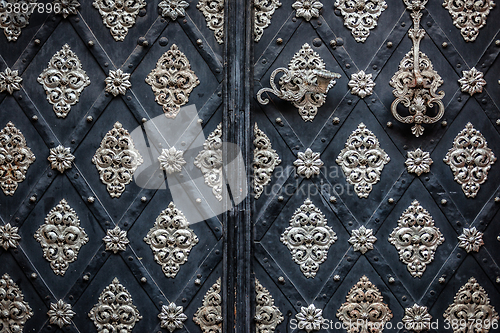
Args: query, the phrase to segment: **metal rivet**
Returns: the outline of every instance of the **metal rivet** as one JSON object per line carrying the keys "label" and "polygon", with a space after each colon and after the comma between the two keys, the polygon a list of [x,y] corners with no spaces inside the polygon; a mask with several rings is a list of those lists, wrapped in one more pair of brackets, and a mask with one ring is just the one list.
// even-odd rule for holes
{"label": "metal rivet", "polygon": [[215,253],[217,255],[221,254],[220,253],[220,250],[216,250]]}
{"label": "metal rivet", "polygon": [[132,100],[132,97],[131,96],[127,96],[127,100],[130,100],[128,101]]}
{"label": "metal rivet", "polygon": [[373,259],[374,261],[378,261],[380,259],[378,257],[374,257]]}
{"label": "metal rivet", "polygon": [[443,42],[442,45],[443,48],[447,48],[448,47],[448,43],[447,42]]}
{"label": "metal rivet", "polygon": [[442,127],[446,127],[447,125],[447,121],[442,121],[441,124]]}
{"label": "metal rivet", "polygon": [[39,118],[35,115],[33,115],[32,118],[33,121],[37,121],[38,119]]}
{"label": "metal rivet", "polygon": [[498,236],[497,237],[497,241],[500,241],[500,235]]}
{"label": "metal rivet", "polygon": [[282,119],[279,117],[278,118],[277,117],[275,121],[277,124],[281,124],[282,123]]}
{"label": "metal rivet", "polygon": [[148,122],[147,121],[147,118],[143,118],[140,120],[144,123]]}
{"label": "metal rivet", "polygon": [[281,276],[278,278],[278,282],[282,284],[286,283],[285,282],[285,280],[283,276]]}
{"label": "metal rivet", "polygon": [[348,105],[351,105],[352,104],[352,100],[349,99],[347,102]]}
{"label": "metal rivet", "polygon": [[143,283],[146,283],[147,282],[147,278],[145,277],[141,277],[140,281]]}
{"label": "metal rivet", "polygon": [[159,40],[159,42],[160,46],[164,46],[168,45],[168,39],[165,37],[161,37]]}
{"label": "metal rivet", "polygon": [[199,279],[195,279],[194,284],[198,286],[201,285],[201,280]]}
{"label": "metal rivet", "polygon": [[88,43],[88,45],[92,47],[93,45],[94,47],[94,42],[91,40],[89,40]]}
{"label": "metal rivet", "polygon": [[196,203],[200,204],[202,202],[201,198],[198,198],[194,201],[196,201]]}
{"label": "metal rivet", "polygon": [[456,66],[457,68],[461,68],[461,64],[459,62]]}
{"label": "metal rivet", "polygon": [[281,202],[285,199],[284,198],[283,196],[279,196],[278,199],[279,202]]}
{"label": "metal rivet", "polygon": [[278,38],[276,41],[277,44],[280,45],[283,43],[283,39],[282,38]]}
{"label": "metal rivet", "polygon": [[496,46],[500,46],[500,40],[496,40],[495,43]]}
{"label": "metal rivet", "polygon": [[459,253],[458,252],[456,256],[458,257],[456,258],[461,258],[461,254]]}
{"label": "metal rivet", "polygon": [[435,295],[435,291],[433,290],[431,290],[430,293],[430,295]]}
{"label": "metal rivet", "polygon": [[37,200],[36,196],[31,196],[29,200],[31,203],[37,202],[35,201]]}
{"label": "metal rivet", "polygon": [[352,66],[348,63],[346,63],[345,66],[346,68],[350,68]]}
{"label": "metal rivet", "polygon": [[499,284],[500,284],[500,278],[498,275],[496,278],[496,283]]}
{"label": "metal rivet", "polygon": [[88,121],[86,122],[90,122],[89,123],[93,121],[93,117],[91,116],[87,116],[86,120]]}
{"label": "metal rivet", "polygon": [[487,104],[487,100],[486,99],[482,99],[482,102],[485,106]]}
{"label": "metal rivet", "polygon": [[405,21],[404,23],[403,21],[401,24],[402,27],[405,27],[406,25]]}
{"label": "metal rivet", "polygon": [[314,38],[312,42],[312,44],[316,47],[320,47],[322,44],[322,40],[319,38]]}
{"label": "metal rivet", "polygon": [[203,121],[202,119],[198,119],[197,121],[200,125],[201,123],[202,125]]}
{"label": "metal rivet", "polygon": [[500,126],[500,119],[497,119],[496,121],[496,125]]}
{"label": "metal rivet", "polygon": [[395,278],[394,277],[390,277],[388,280],[389,283],[391,284],[395,282]]}
{"label": "metal rivet", "polygon": [[87,203],[94,203],[95,200],[94,197],[88,197],[87,201],[89,202]]}
{"label": "metal rivet", "polygon": [[339,281],[340,280],[340,276],[338,275],[334,275],[333,279],[335,280],[333,281]]}
{"label": "metal rivet", "polygon": [[141,197],[140,201],[141,199],[141,202],[145,203],[147,201],[147,197],[146,196],[142,196],[144,197]]}
{"label": "metal rivet", "polygon": [[340,122],[340,121],[339,117],[334,117],[332,121],[333,124],[339,124]]}
{"label": "metal rivet", "polygon": [[390,122],[386,122],[388,123],[386,124],[388,128],[392,128],[393,124],[393,123],[389,121]]}
{"label": "metal rivet", "polygon": [[389,41],[389,43],[388,41],[386,45],[387,47],[388,48],[392,48],[393,44],[393,43]]}
{"label": "metal rivet", "polygon": [[127,66],[130,68],[134,67],[135,66],[131,63]]}
{"label": "metal rivet", "polygon": [[266,256],[264,259],[263,257],[263,262],[266,263],[268,262],[268,258]]}
{"label": "metal rivet", "polygon": [[389,205],[390,204],[394,203],[394,199],[393,198],[389,198],[388,201]]}
{"label": "metal rivet", "polygon": [[32,279],[36,279],[37,278],[37,274],[36,273],[32,273],[31,276]]}
{"label": "metal rivet", "polygon": [[294,22],[298,21],[297,20],[296,17],[293,17],[292,20]]}
{"label": "metal rivet", "polygon": [[446,199],[442,199],[441,201],[441,205],[446,205],[447,204],[447,200]]}
{"label": "metal rivet", "polygon": [[336,47],[336,40],[331,40],[329,44],[330,44],[331,47]]}
{"label": "metal rivet", "polygon": [[353,222],[352,221],[348,221],[348,225],[351,226],[353,225]]}
{"label": "metal rivet", "polygon": [[296,304],[297,306],[301,306],[303,304],[299,301],[297,301]]}
{"label": "metal rivet", "polygon": [[182,301],[184,303],[188,302],[187,301],[187,299],[186,298],[182,298],[181,302]]}
{"label": "metal rivet", "polygon": [[20,100],[24,99],[23,98],[23,97],[20,93],[18,96],[19,101]]}
{"label": "metal rivet", "polygon": [[19,217],[15,217],[15,221],[18,222],[20,221],[20,218]]}
{"label": "metal rivet", "polygon": [[261,62],[263,63],[261,64],[266,64],[267,62],[266,58],[265,60],[264,58]]}
{"label": "metal rivet", "polygon": [[377,70],[378,68],[378,66],[376,65],[374,65],[372,66],[373,70]]}
{"label": "metal rivet", "polygon": [[88,274],[87,274],[83,276],[83,280],[85,281],[89,281],[89,277],[90,278]]}
{"label": "metal rivet", "polygon": [[197,274],[197,278],[201,278],[203,276],[201,274]]}
{"label": "metal rivet", "polygon": [[335,203],[337,200],[334,196],[330,196],[329,200],[331,203]]}
{"label": "metal rivet", "polygon": [[428,27],[431,27],[432,26],[432,22],[428,21],[427,24]]}
{"label": "metal rivet", "polygon": [[487,258],[483,258],[482,262],[483,260],[483,263],[487,263],[488,262]]}
{"label": "metal rivet", "polygon": [[203,43],[201,39],[197,39],[196,43],[198,44],[196,45],[202,45],[202,43]]}
{"label": "metal rivet", "polygon": [[444,277],[440,277],[438,281],[439,281],[440,284],[444,284],[445,282],[445,278]]}
{"label": "metal rivet", "polygon": [[40,45],[41,42],[40,39],[35,39],[34,42],[36,45]]}
{"label": "metal rivet", "polygon": [[77,24],[80,20],[77,16],[74,21],[75,21]]}

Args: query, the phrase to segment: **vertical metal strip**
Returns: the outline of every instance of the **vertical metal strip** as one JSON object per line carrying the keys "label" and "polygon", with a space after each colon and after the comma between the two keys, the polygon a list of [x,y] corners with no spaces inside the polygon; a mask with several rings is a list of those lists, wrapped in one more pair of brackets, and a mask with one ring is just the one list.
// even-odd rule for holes
{"label": "vertical metal strip", "polygon": [[[253,17],[251,0],[225,0],[225,35],[224,46],[225,74],[223,100],[224,105],[223,114],[223,141],[235,143],[239,147],[243,156],[244,165],[237,165],[235,169],[239,171],[227,173],[228,183],[238,184],[231,189],[233,198],[241,193],[253,193],[242,189],[250,184],[252,128],[250,121],[251,99],[253,81],[252,76],[252,31]],[[252,265],[252,236],[250,198],[246,197],[239,205],[225,212],[223,218],[225,234],[224,253],[225,257],[222,281],[224,332],[236,332],[245,333],[253,331],[253,315],[254,281]],[[226,151],[225,161],[233,161],[236,156],[234,151]]]}

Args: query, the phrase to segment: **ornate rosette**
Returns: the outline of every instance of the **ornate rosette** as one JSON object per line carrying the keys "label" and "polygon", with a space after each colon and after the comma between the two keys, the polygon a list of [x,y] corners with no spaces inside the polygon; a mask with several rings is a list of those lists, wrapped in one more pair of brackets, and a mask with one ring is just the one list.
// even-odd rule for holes
{"label": "ornate rosette", "polygon": [[207,27],[214,31],[214,35],[216,40],[219,44],[223,44],[224,40],[224,0],[199,0],[197,7],[203,14],[206,20]]}
{"label": "ornate rosette", "polygon": [[184,264],[188,259],[189,254],[192,248],[198,243],[198,239],[193,230],[189,228],[189,223],[183,213],[171,202],[167,209],[163,210],[157,218],[154,225],[149,231],[144,240],[151,248],[153,252],[155,261],[160,265],[166,277],[170,278],[174,278],[180,270],[180,265]]}
{"label": "ornate rosette", "polygon": [[[456,323],[452,326],[454,333],[488,333],[493,323],[499,320],[498,314],[490,303],[489,297],[483,287],[479,285],[475,278],[471,277],[466,284],[461,287],[454,298],[454,302],[448,307],[443,316],[448,323]],[[475,325],[479,323],[481,325]]]}
{"label": "ornate rosette", "polygon": [[21,89],[21,83],[23,80],[19,75],[19,74],[18,70],[12,70],[8,67],[2,72],[0,72],[0,93],[6,91],[12,96],[13,92]]}
{"label": "ornate rosette", "polygon": [[163,305],[160,313],[158,317],[161,321],[161,327],[166,328],[172,333],[176,329],[180,329],[184,327],[183,321],[187,320],[187,316],[183,312],[183,306],[178,306],[172,302],[168,305]]}
{"label": "ornate rosette", "polygon": [[0,185],[5,195],[13,196],[18,187],[18,183],[19,183],[25,180],[28,169],[35,160],[35,156],[27,145],[24,135],[16,128],[12,122],[9,122],[0,132]]}
{"label": "ornate rosette", "polygon": [[389,242],[395,246],[399,253],[400,260],[406,264],[408,270],[413,277],[421,278],[426,269],[426,265],[430,264],[434,259],[436,248],[444,242],[444,238],[441,232],[434,224],[434,220],[427,210],[424,209],[417,200],[414,200],[410,206],[404,211],[398,221],[398,225],[392,232],[389,238]]}
{"label": "ornate rosette", "polygon": [[255,315],[254,319],[256,323],[256,333],[274,333],[276,326],[280,324],[284,319],[284,318],[279,308],[274,305],[274,299],[266,288],[255,278],[256,304],[256,308]]}
{"label": "ornate rosette", "polygon": [[67,148],[61,145],[50,149],[50,153],[47,159],[51,164],[51,168],[57,170],[61,173],[68,169],[72,167],[72,163],[75,158],[73,154],[71,154],[70,148]]}
{"label": "ornate rosette", "polygon": [[272,174],[276,166],[280,164],[281,160],[276,151],[272,147],[270,140],[264,132],[258,128],[257,123],[255,123],[254,130],[254,139],[253,143],[255,147],[254,152],[253,168],[254,172],[254,187],[255,199],[259,198],[263,192],[265,186],[270,182]]}
{"label": "ornate rosette", "polygon": [[373,186],[380,180],[380,176],[384,167],[390,160],[388,154],[381,148],[378,140],[374,133],[368,130],[364,124],[360,123],[357,128],[348,138],[345,144],[345,148],[341,151],[336,160],[337,164],[341,166],[347,181],[352,184],[357,195],[361,198],[368,198]]}
{"label": "ornate rosette", "polygon": [[315,18],[319,17],[321,8],[324,6],[319,0],[297,0],[292,4],[292,8],[296,10],[296,17],[303,17],[306,21],[310,21],[314,16]]}
{"label": "ornate rosette", "polygon": [[185,10],[189,5],[190,4],[186,1],[182,0],[163,0],[158,4],[158,8],[160,9],[162,17],[167,17],[174,21],[179,17],[184,17],[186,14]]}
{"label": "ornate rosette", "polygon": [[320,169],[324,164],[320,158],[320,154],[312,151],[310,148],[307,148],[305,152],[298,152],[297,156],[297,160],[295,160],[293,164],[297,167],[297,173],[302,176],[308,178],[312,177],[314,175],[320,175]]}
{"label": "ornate rosette", "polygon": [[[32,13],[31,10],[21,10],[15,11],[13,5],[19,4],[20,8],[27,5],[30,9],[32,4],[36,4],[38,2],[35,0],[4,0],[0,2],[0,28],[4,28],[4,33],[8,41],[16,41],[20,35],[23,28],[29,24],[29,20]],[[8,6],[9,3],[13,6]]]}
{"label": "ornate rosette", "polygon": [[369,332],[382,332],[386,323],[391,320],[393,316],[391,311],[388,306],[384,303],[382,295],[376,286],[372,284],[366,276],[362,276],[357,284],[354,285],[346,297],[346,302],[338,309],[336,316],[346,325],[348,333]]}
{"label": "ornate rosette", "polygon": [[50,266],[56,275],[64,276],[65,272],[69,268],[69,264],[76,261],[80,248],[87,243],[89,239],[83,228],[80,225],[80,221],[74,210],[69,205],[64,198],[56,206],[51,209],[45,219],[45,223],[41,225],[35,233],[34,238],[41,244],[44,254],[45,259],[50,262]]}
{"label": "ornate rosette", "polygon": [[324,320],[322,313],[322,309],[317,309],[314,304],[311,304],[307,307],[301,307],[301,311],[296,314],[297,326],[300,329],[302,329],[309,333],[309,332],[314,331],[320,330],[322,324]]}
{"label": "ornate rosette", "polygon": [[19,241],[21,238],[19,234],[18,233],[18,227],[14,227],[9,223],[0,226],[0,246],[6,251],[10,248],[15,248],[19,245]]}
{"label": "ornate rosette", "polygon": [[71,106],[77,103],[81,94],[85,88],[90,84],[90,80],[86,73],[82,68],[82,64],[77,55],[71,50],[69,45],[65,44],[61,50],[54,54],[49,63],[47,68],[39,75],[37,80],[43,87],[46,93],[48,102],[52,105],[54,111],[59,118],[65,118],[71,110]]}
{"label": "ornate rosette", "polygon": [[200,84],[197,76],[191,69],[190,63],[185,54],[178,49],[177,45],[173,44],[169,50],[163,54],[157,62],[156,66],[145,79],[146,83],[151,86],[157,103],[162,106],[164,112],[167,118],[175,118],[180,111],[180,107],[184,105],[188,102],[190,94],[194,88]]}
{"label": "ornate rosette", "polygon": [[49,321],[51,325],[56,325],[60,328],[67,325],[70,325],[73,317],[76,313],[71,309],[71,304],[66,303],[61,299],[55,303],[51,303],[49,311],[46,313],[49,317]]}
{"label": "ornate rosette", "polygon": [[428,312],[427,307],[415,304],[411,307],[405,309],[405,315],[402,320],[404,324],[406,329],[413,331],[418,333],[422,331],[426,331],[430,329],[431,322],[432,316]]}
{"label": "ornate rosette", "polygon": [[222,201],[223,178],[222,171],[222,128],[221,129],[222,123],[219,123],[216,129],[208,136],[203,145],[204,148],[198,153],[194,163],[196,167],[200,169],[203,174],[206,184],[212,188],[212,192],[218,201]]}
{"label": "ornate rosette", "polygon": [[128,291],[123,285],[119,283],[119,280],[115,277],[110,285],[105,288],[100,295],[98,301],[91,310],[88,315],[91,320],[93,321],[98,333],[131,333],[134,326],[142,317],[133,302],[131,294]]}
{"label": "ornate rosette", "polygon": [[358,229],[352,231],[352,235],[348,241],[353,247],[354,251],[358,251],[364,254],[369,250],[373,250],[373,245],[377,238],[373,234],[373,229],[366,229],[363,225]]}
{"label": "ornate rosette", "polygon": [[133,175],[139,165],[143,164],[143,159],[139,152],[135,147],[129,132],[123,128],[121,123],[116,122],[113,129],[106,134],[92,159],[99,173],[102,183],[106,185],[108,192],[112,198],[119,198],[125,190],[125,186],[132,181]]}
{"label": "ornate rosette", "polygon": [[58,5],[59,7],[59,14],[63,15],[64,18],[66,18],[70,15],[76,15],[78,11],[77,7],[80,7],[80,3],[76,0],[54,0],[52,3],[54,9],[56,9]]}
{"label": "ornate rosette", "polygon": [[453,146],[448,152],[443,160],[450,168],[454,175],[454,180],[462,186],[462,190],[468,198],[475,198],[481,186],[487,179],[488,172],[496,160],[495,156],[491,149],[487,147],[487,141],[480,131],[476,130],[470,122],[465,125],[467,126],[454,138]]}
{"label": "ornate rosette", "polygon": [[479,231],[474,227],[470,228],[464,228],[462,234],[458,237],[459,241],[459,247],[464,248],[468,253],[473,251],[475,252],[479,252],[481,246],[484,245],[483,237],[483,233]]}
{"label": "ornate rosette", "polygon": [[198,325],[199,325],[203,333],[222,333],[222,310],[221,303],[222,305],[221,290],[221,278],[218,279],[207,292],[204,297],[203,301],[203,305],[197,310],[193,317],[193,321]]}
{"label": "ornate rosette", "polygon": [[337,239],[336,233],[327,225],[327,221],[324,214],[314,205],[310,199],[306,199],[302,205],[296,210],[290,220],[290,226],[286,228],[281,236],[280,241],[290,250],[293,260],[299,265],[302,272],[307,278],[314,278],[320,266],[327,258],[328,251],[330,247]]}
{"label": "ornate rosette", "polygon": [[94,0],[93,5],[99,12],[102,17],[104,25],[108,28],[115,41],[123,41],[128,32],[128,29],[132,27],[135,23],[140,10],[148,4],[143,0]]}
{"label": "ornate rosette", "polygon": [[127,232],[121,229],[116,225],[115,228],[107,230],[107,235],[103,239],[107,251],[112,251],[116,254],[120,251],[124,251],[129,243],[127,236]]}
{"label": "ornate rosette", "polygon": [[32,309],[26,301],[24,301],[24,295],[18,286],[8,274],[4,274],[0,279],[0,328],[2,328],[2,333],[13,333],[22,332],[25,324],[33,315]]}
{"label": "ornate rosette", "polygon": [[124,95],[126,94],[127,89],[131,88],[131,84],[129,80],[131,75],[132,74],[124,73],[120,68],[114,71],[110,69],[108,77],[105,80],[106,86],[105,88],[106,92],[113,94],[116,98],[119,94]]}
{"label": "ornate rosette", "polygon": [[163,149],[158,159],[160,164],[160,168],[166,171],[168,175],[175,173],[181,172],[183,166],[187,163],[183,157],[184,151],[178,150],[174,147],[172,147],[168,149]]}
{"label": "ornate rosette", "polygon": [[265,28],[266,28],[271,24],[271,20],[272,16],[277,8],[278,8],[283,4],[278,0],[255,0],[253,4],[255,9],[254,16],[254,39],[257,43],[261,38],[263,34]]}
{"label": "ornate rosette", "polygon": [[461,91],[467,93],[472,96],[476,93],[482,93],[483,87],[487,84],[484,78],[484,74],[480,71],[479,71],[474,67],[468,71],[462,71],[462,77],[458,81],[461,87]]}
{"label": "ornate rosette", "polygon": [[490,11],[494,8],[495,4],[493,0],[472,1],[464,0],[444,0],[443,7],[447,9],[452,17],[453,23],[461,32],[462,36],[466,42],[473,42],[477,37],[480,29],[486,25],[486,21]]}
{"label": "ornate rosette", "polygon": [[419,147],[415,151],[408,151],[407,156],[407,160],[406,158],[405,164],[409,173],[415,173],[419,177],[422,173],[426,173],[430,172],[430,165],[434,163],[430,156],[430,153],[422,151]]}
{"label": "ornate rosette", "polygon": [[340,9],[342,15],[344,19],[344,25],[351,30],[353,36],[357,42],[365,42],[370,33],[370,30],[376,28],[379,17],[383,11],[388,7],[384,0],[337,0],[335,3],[335,8]]}
{"label": "ornate rosette", "polygon": [[348,84],[348,85],[351,90],[351,94],[359,96],[360,98],[364,98],[368,96],[372,95],[375,84],[372,78],[372,74],[367,74],[363,71],[359,71],[359,72],[351,75],[351,79]]}

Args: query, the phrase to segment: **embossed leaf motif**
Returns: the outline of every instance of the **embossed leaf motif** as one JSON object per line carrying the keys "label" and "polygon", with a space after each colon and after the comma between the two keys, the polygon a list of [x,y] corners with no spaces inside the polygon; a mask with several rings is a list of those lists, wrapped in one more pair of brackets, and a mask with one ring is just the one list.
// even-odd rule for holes
{"label": "embossed leaf motif", "polygon": [[274,299],[266,288],[255,278],[256,304],[256,310],[254,319],[256,323],[256,333],[274,333],[276,326],[280,324],[284,319],[284,318],[279,308],[274,305]]}
{"label": "embossed leaf motif", "polygon": [[462,190],[468,198],[472,198],[476,197],[481,185],[486,181],[489,170],[496,160],[495,156],[491,149],[487,147],[487,142],[484,136],[469,122],[466,126],[454,139],[453,146],[448,152],[443,160],[450,168],[454,175],[455,181],[462,186]]}
{"label": "embossed leaf motif", "polygon": [[216,129],[208,136],[203,145],[204,149],[198,153],[194,163],[196,167],[200,169],[204,176],[205,182],[208,186],[212,188],[212,193],[214,194],[218,201],[222,201],[222,189],[223,185],[222,164],[223,160],[222,159],[222,123],[219,123]]}
{"label": "embossed leaf motif", "polygon": [[110,29],[111,34],[116,41],[123,41],[128,32],[128,29],[132,27],[136,22],[136,18],[140,10],[148,4],[143,0],[94,0],[93,5],[99,12],[103,19],[103,24]]}
{"label": "embossed leaf motif", "polygon": [[[490,303],[489,297],[485,290],[479,284],[474,277],[471,277],[466,284],[461,287],[454,298],[454,302],[448,307],[443,316],[448,323],[456,323],[453,328],[453,333],[488,333],[493,322],[500,320],[498,314]],[[480,322],[482,325],[475,325]]]}
{"label": "embossed leaf motif", "polygon": [[391,320],[393,316],[391,311],[388,306],[384,303],[382,295],[376,286],[372,284],[366,276],[362,276],[357,284],[354,285],[346,297],[346,301],[338,310],[336,315],[348,328],[347,333],[371,333],[377,332],[381,333],[386,323]]}
{"label": "embossed leaf motif", "polygon": [[255,0],[254,3],[255,12],[254,13],[254,39],[257,43],[261,38],[263,34],[265,28],[266,28],[271,24],[271,20],[272,16],[277,8],[278,8],[283,4],[278,0]]}
{"label": "embossed leaf motif", "polygon": [[183,213],[171,202],[167,209],[163,210],[157,218],[154,225],[149,231],[144,240],[151,248],[156,262],[161,265],[163,271],[166,277],[170,278],[174,278],[179,271],[181,265],[185,263],[188,259],[189,254],[192,248],[198,243],[198,239],[193,230],[189,228],[189,223]]}
{"label": "embossed leaf motif", "polygon": [[254,152],[253,171],[254,169],[254,187],[255,199],[259,198],[263,192],[265,186],[270,182],[272,174],[276,166],[280,164],[281,160],[276,151],[272,147],[270,140],[264,132],[258,128],[257,123],[255,123],[254,130],[254,136],[255,138],[253,142],[255,147]]}
{"label": "embossed leaf motif", "polygon": [[157,62],[156,66],[145,79],[146,83],[150,85],[155,95],[155,99],[158,104],[162,106],[167,118],[175,118],[180,111],[180,107],[184,105],[188,102],[190,94],[194,88],[200,84],[197,76],[191,69],[190,63],[185,54],[178,49],[177,45],[173,44],[169,50],[163,54]]}
{"label": "embossed leaf motif", "polygon": [[291,253],[293,260],[299,265],[302,272],[307,278],[314,278],[320,266],[327,258],[328,251],[330,247],[337,239],[336,233],[327,225],[327,221],[323,213],[314,205],[310,199],[306,199],[304,203],[296,210],[290,220],[290,226],[286,228],[281,236],[280,241],[287,246]]}
{"label": "embossed leaf motif", "polygon": [[[31,4],[36,4],[36,0],[2,0],[0,3],[0,27],[4,29],[4,33],[8,41],[17,41],[17,40],[21,33],[22,28],[26,27],[29,23],[29,20],[32,13],[31,10],[26,11],[22,10],[14,11],[14,5],[24,6],[28,6],[29,9]],[[12,6],[8,6],[9,3]]]}
{"label": "embossed leaf motif", "polygon": [[407,269],[413,277],[421,278],[426,269],[426,265],[430,264],[434,259],[436,248],[444,242],[444,238],[441,232],[434,224],[434,220],[427,210],[424,209],[417,200],[414,200],[410,206],[404,211],[398,221],[398,225],[392,232],[389,238],[389,242],[395,246],[399,253],[400,259],[407,265]]}
{"label": "embossed leaf motif", "polygon": [[0,185],[5,195],[13,196],[18,187],[18,183],[19,183],[25,180],[28,169],[35,160],[35,156],[27,145],[24,135],[16,128],[12,122],[9,122],[0,132]]}
{"label": "embossed leaf motif", "polygon": [[82,92],[90,83],[90,79],[82,68],[82,65],[77,55],[71,50],[69,45],[65,44],[61,50],[54,54],[49,63],[47,68],[39,75],[37,80],[43,87],[46,93],[48,102],[52,105],[54,111],[59,118],[65,118],[71,110],[71,106],[77,103]]}
{"label": "embossed leaf motif", "polygon": [[334,7],[339,8],[344,19],[344,25],[351,30],[353,36],[357,42],[365,42],[369,35],[371,29],[373,29],[377,26],[377,22],[381,14],[387,7],[387,3],[383,0],[337,0]]}
{"label": "embossed leaf motif", "polygon": [[380,176],[384,167],[390,160],[388,154],[380,147],[378,139],[373,132],[369,131],[363,123],[360,123],[357,129],[351,134],[347,140],[344,148],[337,157],[336,161],[342,168],[348,182],[353,185],[356,193],[360,198],[368,198],[373,186],[380,180]]}
{"label": "embossed leaf motif", "polygon": [[214,35],[216,40],[219,44],[223,44],[224,40],[224,0],[199,0],[197,7],[203,14],[205,16],[206,22],[208,28],[214,31]]}
{"label": "embossed leaf motif", "polygon": [[462,36],[466,42],[473,42],[477,37],[480,29],[486,25],[487,18],[491,10],[494,8],[495,4],[493,0],[472,1],[470,0],[444,0],[443,7],[447,9],[452,17],[453,23],[461,32]]}
{"label": "embossed leaf motif", "polygon": [[221,290],[221,278],[219,278],[206,293],[203,300],[203,304],[197,311],[193,317],[193,321],[198,325],[199,325],[203,333],[222,333],[222,320],[223,322],[221,303],[222,305]]}
{"label": "embossed leaf motif", "polygon": [[24,295],[18,286],[8,274],[4,274],[0,279],[0,332],[5,333],[19,333],[23,331],[24,325],[33,315],[32,309],[26,301],[24,301]]}
{"label": "embossed leaf motif", "polygon": [[92,308],[88,315],[93,322],[97,329],[98,333],[131,333],[134,326],[142,317],[136,307],[133,303],[131,294],[128,291],[123,285],[119,283],[119,280],[115,277],[110,285],[107,286],[102,292],[99,297],[98,303]]}
{"label": "embossed leaf motif", "polygon": [[69,264],[76,261],[80,248],[87,243],[89,239],[83,228],[80,225],[80,221],[75,211],[71,208],[66,200],[62,199],[56,206],[51,209],[45,219],[45,223],[41,225],[35,233],[34,238],[41,244],[44,254],[45,259],[50,262],[50,266],[56,275],[63,276],[69,267]]}
{"label": "embossed leaf motif", "polygon": [[123,128],[121,123],[116,122],[113,129],[106,134],[92,159],[100,175],[100,179],[106,186],[108,192],[112,198],[119,198],[125,190],[125,186],[131,182],[134,173],[139,165],[143,164],[143,159],[139,152],[135,147],[129,132]]}

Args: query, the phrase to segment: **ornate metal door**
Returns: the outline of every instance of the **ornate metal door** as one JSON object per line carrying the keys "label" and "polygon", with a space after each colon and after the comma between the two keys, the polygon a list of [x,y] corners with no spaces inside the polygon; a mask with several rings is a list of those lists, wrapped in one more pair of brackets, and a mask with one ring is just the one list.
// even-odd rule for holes
{"label": "ornate metal door", "polygon": [[[497,264],[500,233],[497,213],[500,206],[499,125],[500,26],[493,1],[359,0],[253,0],[134,0],[54,1],[0,0],[0,189],[0,332],[19,332],[374,332],[389,331],[496,332],[500,305],[500,269]],[[225,142],[235,143],[241,150],[230,148]]]}

